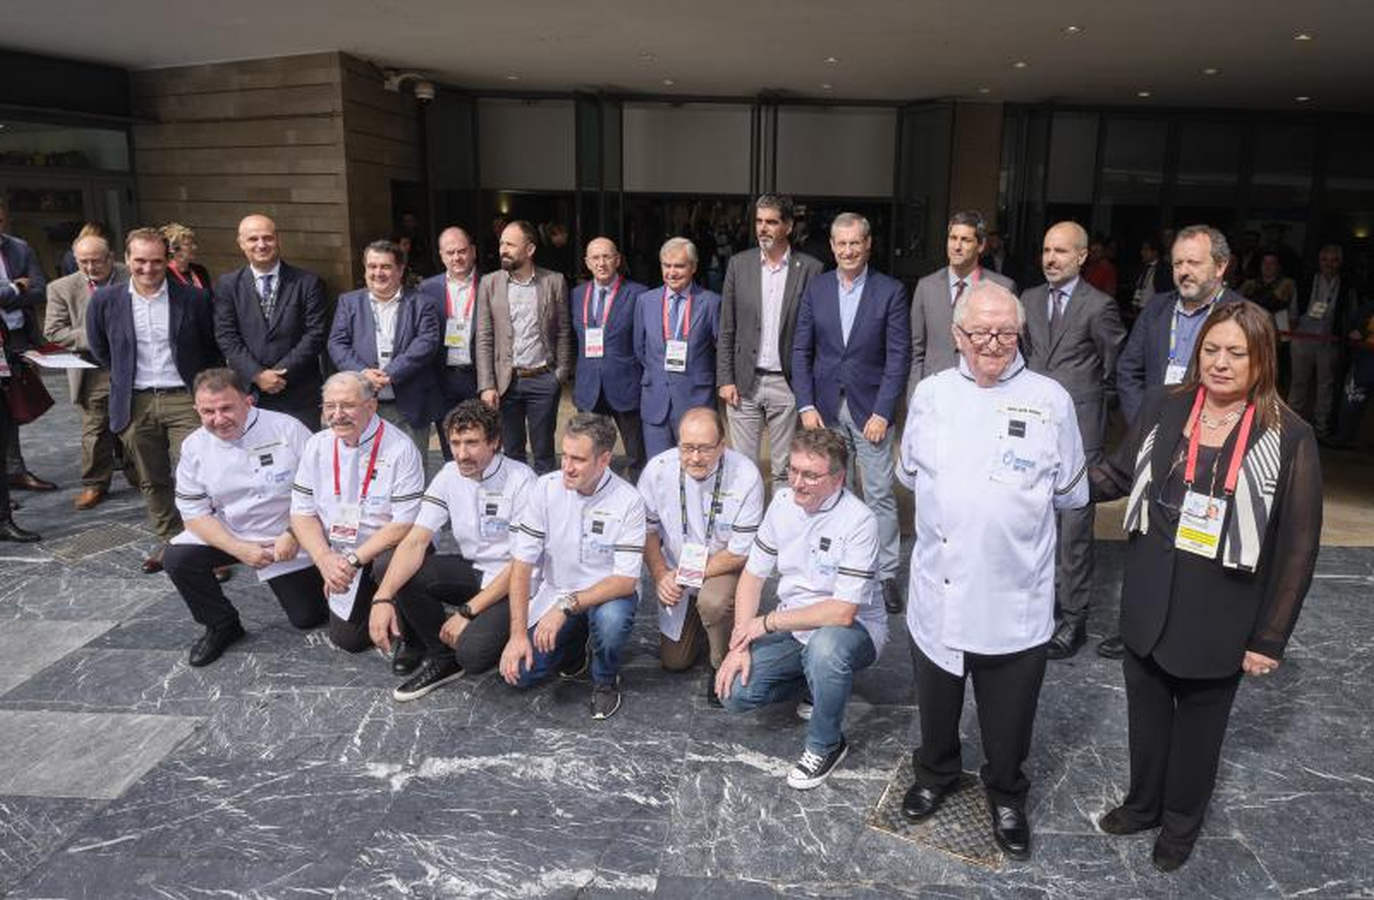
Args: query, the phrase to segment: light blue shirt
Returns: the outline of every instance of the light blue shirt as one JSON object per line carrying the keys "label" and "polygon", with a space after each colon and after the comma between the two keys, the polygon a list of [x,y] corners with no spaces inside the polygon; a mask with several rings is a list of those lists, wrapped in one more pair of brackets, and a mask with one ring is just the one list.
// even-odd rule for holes
{"label": "light blue shirt", "polygon": [[1047,285],[1047,291],[1048,301],[1046,309],[1049,316],[1053,317],[1052,307],[1055,301],[1055,291],[1059,290],[1063,292],[1063,307],[1062,312],[1067,312],[1068,304],[1075,290],[1081,277],[1076,274],[1073,278],[1057,288],[1052,285]]}
{"label": "light blue shirt", "polygon": [[846,287],[843,275],[837,272],[837,281],[839,308],[843,340],[847,345],[866,281],[867,273],[867,265],[861,271],[850,286]]}
{"label": "light blue shirt", "polygon": [[1176,301],[1172,326],[1172,331],[1169,362],[1186,365],[1191,358],[1194,346],[1202,325],[1220,293],[1191,311],[1185,309],[1181,300]]}

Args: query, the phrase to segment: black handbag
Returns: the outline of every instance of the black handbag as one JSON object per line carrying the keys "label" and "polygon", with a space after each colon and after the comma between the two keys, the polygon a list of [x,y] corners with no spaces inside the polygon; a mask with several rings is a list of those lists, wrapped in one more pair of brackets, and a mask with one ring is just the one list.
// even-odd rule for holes
{"label": "black handbag", "polygon": [[54,401],[37,372],[30,365],[16,360],[12,362],[12,375],[4,385],[5,400],[10,416],[16,424],[23,425],[35,421],[54,406]]}

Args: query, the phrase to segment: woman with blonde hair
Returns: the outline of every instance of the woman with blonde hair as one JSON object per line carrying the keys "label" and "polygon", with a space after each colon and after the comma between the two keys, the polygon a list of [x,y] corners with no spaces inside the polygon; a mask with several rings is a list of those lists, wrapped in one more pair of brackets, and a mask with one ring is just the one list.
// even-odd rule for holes
{"label": "woman with blonde hair", "polygon": [[194,261],[197,245],[194,231],[190,227],[172,221],[159,229],[169,244],[169,256],[167,270],[168,276],[182,283],[209,292],[213,289],[208,271],[205,267]]}

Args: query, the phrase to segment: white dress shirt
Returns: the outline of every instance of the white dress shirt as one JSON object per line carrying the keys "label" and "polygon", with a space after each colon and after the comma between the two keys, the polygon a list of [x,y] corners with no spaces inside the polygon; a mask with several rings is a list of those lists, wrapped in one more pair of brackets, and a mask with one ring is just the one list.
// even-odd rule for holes
{"label": "white dress shirt", "polygon": [[165,278],[157,293],[150,298],[141,297],[130,282],[129,291],[136,345],[136,366],[134,376],[134,389],[186,387],[185,383],[176,367],[171,342],[169,289]]}
{"label": "white dress shirt", "polygon": [[520,512],[528,491],[538,476],[527,465],[497,453],[478,479],[462,476],[455,462],[447,462],[425,491],[415,524],[436,534],[449,524],[461,555],[482,573],[483,588],[504,569],[511,559],[511,523],[520,521]]}
{"label": "white dress shirt", "polygon": [[[288,529],[292,497],[292,481],[311,433],[295,418],[282,412],[254,409],[250,411],[242,436],[233,441],[224,441],[203,427],[190,434],[182,444],[175,479],[176,508],[184,520],[213,516],[236,538],[263,545],[272,542]],[[258,571],[268,578],[309,567],[311,560],[302,550],[295,559]],[[171,539],[172,544],[205,545],[205,541],[187,529]]]}
{"label": "white dress shirt", "polygon": [[[858,605],[856,621],[868,632],[876,653],[881,653],[889,632],[876,575],[878,544],[876,519],[870,508],[843,487],[814,513],[808,514],[795,502],[790,486],[777,491],[765,514],[746,564],[746,571],[764,580],[776,569],[780,575],[777,610],[800,609],[828,599],[837,599]],[[791,631],[791,635],[805,645],[815,630]]]}
{"label": "white dress shirt", "polygon": [[760,337],[756,367],[770,371],[781,372],[783,368],[779,350],[785,290],[790,263],[790,248],[777,266],[771,265],[766,254],[761,254],[761,286]]}
{"label": "white dress shirt", "polygon": [[560,595],[589,588],[613,574],[640,580],[645,533],[645,505],[635,488],[608,469],[591,496],[564,487],[561,472],[550,472],[538,478],[528,493],[517,528],[512,537],[512,557],[541,568],[542,582],[532,594],[528,616],[530,627],[554,606]]}
{"label": "white dress shirt", "polygon": [[[400,308],[401,292],[399,291],[389,300],[383,302],[370,293],[368,297],[374,319],[375,341],[378,354],[378,368],[385,370],[393,358],[398,316]],[[379,400],[395,400],[394,388],[389,384],[380,389],[377,396]]]}
{"label": "white dress shirt", "polygon": [[1081,439],[1071,396],[1054,380],[1027,370],[1019,352],[995,387],[978,387],[962,358],[958,366],[921,381],[913,395],[902,442],[898,477],[915,495],[917,537],[910,568],[907,626],[921,651],[944,670],[962,676],[964,652],[993,655],[1013,653],[1048,641],[1053,629],[1056,534],[1055,510],[1085,506],[1089,491]]}

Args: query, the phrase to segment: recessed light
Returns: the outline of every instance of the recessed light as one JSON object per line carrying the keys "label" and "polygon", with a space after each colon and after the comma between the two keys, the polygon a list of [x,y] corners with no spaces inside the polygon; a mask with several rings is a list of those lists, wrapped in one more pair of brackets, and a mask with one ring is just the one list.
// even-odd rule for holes
{"label": "recessed light", "polygon": [[1220,69],[1215,67],[1207,67],[1202,70],[1202,74],[1209,76],[1214,76],[1220,73]]}
{"label": "recessed light", "polygon": [[829,83],[822,83],[818,86],[823,90],[831,90],[833,86]]}
{"label": "recessed light", "polygon": [[520,76],[515,74],[507,74],[505,77],[506,80],[511,81],[518,81],[520,78]]}
{"label": "recessed light", "polygon": [[1079,26],[1070,24],[1063,29],[1063,33],[1067,36],[1074,36],[1082,33],[1083,29]]}
{"label": "recessed light", "polygon": [[1149,98],[1151,95],[1151,91],[1146,90],[1142,90],[1137,92],[1136,96],[1140,98]]}
{"label": "recessed light", "polygon": [[1301,103],[1309,102],[1312,98],[1307,95],[1299,95],[1294,97],[1294,101]]}
{"label": "recessed light", "polygon": [[985,86],[983,87],[979,87],[977,90],[979,94],[988,94],[991,92],[991,88]]}
{"label": "recessed light", "polygon": [[639,53],[639,59],[646,61],[654,61],[656,58],[655,54],[651,52],[646,50]]}
{"label": "recessed light", "polygon": [[1018,69],[1022,69],[1027,68],[1028,64],[1025,60],[1018,60],[1012,63],[1012,67]]}
{"label": "recessed light", "polygon": [[665,86],[672,86],[675,84],[675,80],[670,78],[666,78],[661,82]]}
{"label": "recessed light", "polygon": [[840,60],[834,56],[829,56],[824,59],[825,64],[837,64]]}
{"label": "recessed light", "polygon": [[1309,33],[1304,32],[1300,32],[1293,35],[1293,40],[1305,42],[1313,40],[1313,36]]}

